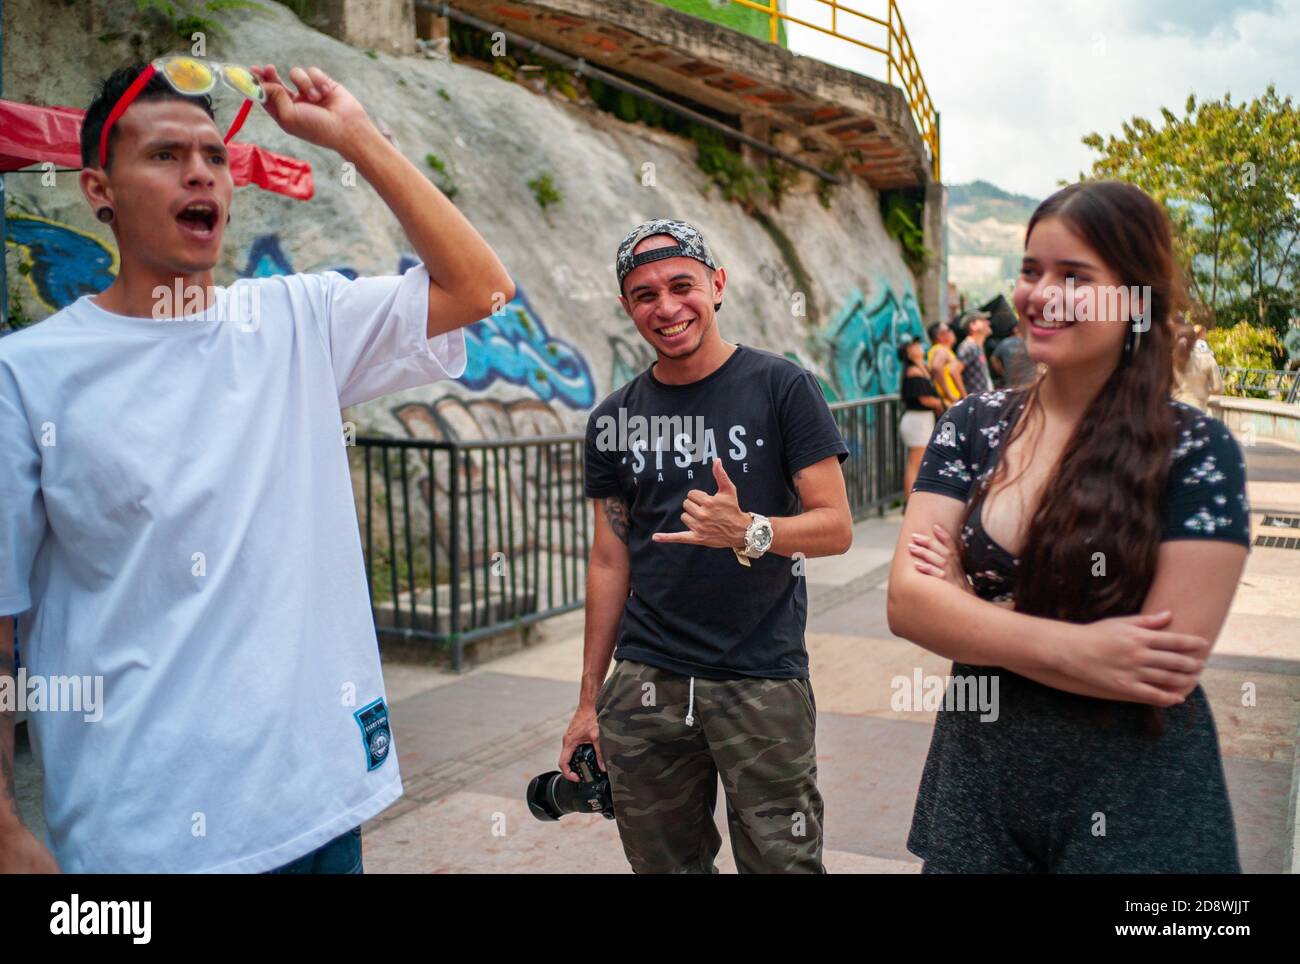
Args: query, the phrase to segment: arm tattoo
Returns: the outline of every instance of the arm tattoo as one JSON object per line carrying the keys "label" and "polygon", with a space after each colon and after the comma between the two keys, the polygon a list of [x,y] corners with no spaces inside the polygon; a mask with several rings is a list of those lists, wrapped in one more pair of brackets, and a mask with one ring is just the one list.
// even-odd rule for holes
{"label": "arm tattoo", "polygon": [[604,500],[604,507],[606,518],[615,534],[625,545],[629,542],[630,519],[628,503],[619,497],[609,497]]}

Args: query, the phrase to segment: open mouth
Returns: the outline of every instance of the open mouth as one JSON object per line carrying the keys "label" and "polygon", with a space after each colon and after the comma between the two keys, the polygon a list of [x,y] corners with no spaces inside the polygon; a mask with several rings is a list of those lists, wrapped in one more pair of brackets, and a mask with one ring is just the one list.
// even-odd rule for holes
{"label": "open mouth", "polygon": [[693,320],[688,320],[671,325],[656,329],[657,334],[666,339],[672,339],[677,337],[684,333],[693,324]]}
{"label": "open mouth", "polygon": [[176,219],[183,231],[199,239],[205,240],[209,239],[214,235],[218,214],[216,204],[206,201],[200,201],[189,204],[177,214]]}

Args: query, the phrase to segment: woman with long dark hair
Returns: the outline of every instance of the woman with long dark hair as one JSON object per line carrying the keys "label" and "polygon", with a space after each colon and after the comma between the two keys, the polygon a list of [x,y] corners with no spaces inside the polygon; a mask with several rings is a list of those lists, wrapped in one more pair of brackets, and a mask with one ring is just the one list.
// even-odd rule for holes
{"label": "woman with long dark hair", "polygon": [[1136,187],[1118,182],[1089,182],[1065,188],[1043,202],[1028,223],[1023,264],[1014,299],[1031,358],[1045,369],[1027,389],[986,393],[963,400],[939,420],[906,510],[889,582],[888,617],[892,631],[954,661],[946,701],[937,716],[907,845],[929,872],[1238,872],[1240,863],[1215,726],[1199,677],[1227,613],[1249,550],[1249,517],[1241,452],[1222,424],[1171,399],[1171,315],[1183,306],[1168,220],[1160,206]]}

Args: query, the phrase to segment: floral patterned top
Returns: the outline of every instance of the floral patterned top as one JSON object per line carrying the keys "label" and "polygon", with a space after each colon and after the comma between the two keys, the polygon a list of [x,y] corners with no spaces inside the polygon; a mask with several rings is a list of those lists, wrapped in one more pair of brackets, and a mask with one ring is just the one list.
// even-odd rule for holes
{"label": "floral patterned top", "polygon": [[[1098,700],[1054,688],[1005,669],[953,662],[945,703],[937,713],[906,846],[940,872],[1240,873],[1234,828],[1212,714],[1202,687],[1196,687],[1184,703],[1161,711],[1163,731],[1156,737],[1149,731],[1151,707],[1140,703]],[[1184,404],[1171,402],[1177,426],[1168,485],[1163,539],[1216,539],[1249,545],[1249,512],[1245,492],[1245,468],[1239,448],[1223,424]],[[978,497],[978,483],[992,470],[1026,395],[1023,389],[970,395],[942,416],[929,443],[913,491],[936,492],[965,502]],[[1018,560],[984,531],[977,502],[961,535],[967,546],[967,575],[980,598],[996,601],[1012,599]],[[1122,829],[1101,847],[1086,816],[1100,808]],[[957,681],[985,686],[995,713],[947,697],[973,691]]]}
{"label": "floral patterned top", "polygon": [[[1250,546],[1249,508],[1245,485],[1245,464],[1239,447],[1224,424],[1185,404],[1171,401],[1177,424],[1168,489],[1163,540],[1190,539],[1218,539]],[[969,396],[941,416],[925,453],[913,491],[932,492],[967,501],[976,493],[979,482],[996,467],[1000,444],[1015,421],[1024,398],[1024,391],[1004,390]],[[982,504],[975,507],[960,537],[970,547],[968,576],[977,595],[998,602],[1010,599],[1018,559],[987,535],[981,521]]]}

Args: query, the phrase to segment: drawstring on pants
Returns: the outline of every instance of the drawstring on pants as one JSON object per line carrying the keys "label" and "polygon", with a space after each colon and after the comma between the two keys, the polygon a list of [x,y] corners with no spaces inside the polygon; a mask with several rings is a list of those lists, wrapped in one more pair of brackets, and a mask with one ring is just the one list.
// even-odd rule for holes
{"label": "drawstring on pants", "polygon": [[689,727],[693,725],[694,718],[693,713],[694,689],[694,679],[692,675],[689,685],[689,698],[687,712],[685,718],[685,725]]}

